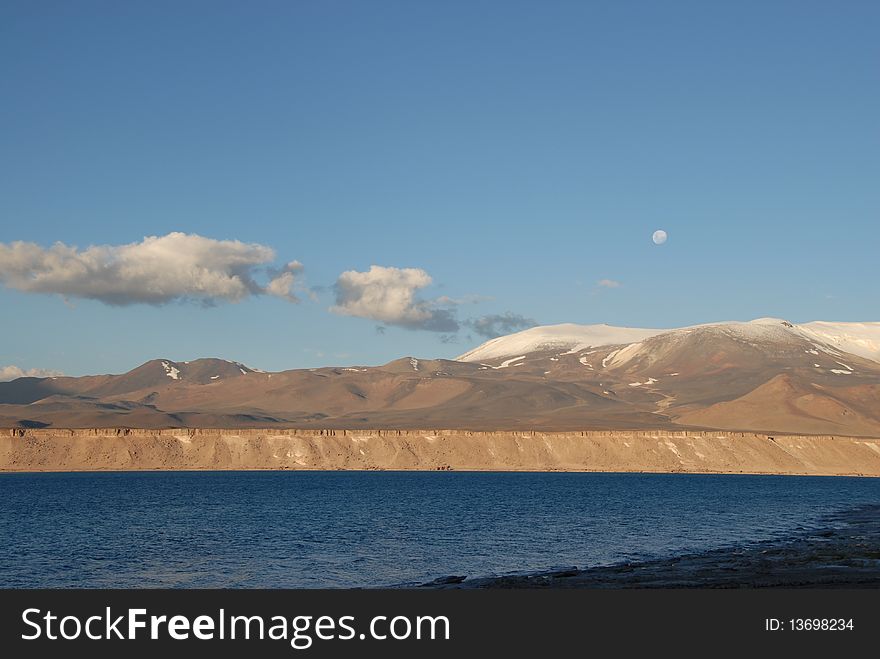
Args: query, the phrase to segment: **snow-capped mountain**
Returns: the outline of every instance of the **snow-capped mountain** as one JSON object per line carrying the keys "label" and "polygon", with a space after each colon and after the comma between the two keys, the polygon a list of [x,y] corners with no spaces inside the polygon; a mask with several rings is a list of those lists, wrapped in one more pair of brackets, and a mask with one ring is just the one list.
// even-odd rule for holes
{"label": "snow-capped mountain", "polygon": [[456,358],[460,361],[475,362],[553,350],[568,350],[574,352],[605,346],[633,344],[658,335],[676,333],[688,333],[700,328],[711,327],[721,328],[730,334],[758,340],[774,339],[784,341],[791,336],[810,339],[840,351],[880,362],[880,322],[832,322],[818,321],[797,325],[778,318],[761,318],[747,322],[720,322],[673,329],[653,329],[618,327],[602,324],[592,325],[563,324],[537,327],[493,339]]}
{"label": "snow-capped mountain", "polygon": [[704,428],[880,437],[880,323],[791,323],[781,319],[763,318],[748,322],[713,323],[674,329],[617,328],[604,325],[560,325],[535,328],[489,341],[454,360],[404,357],[381,366],[347,366],[262,373],[231,361],[210,359],[185,362],[155,359],[125,374],[81,377],[23,378],[0,384],[0,426],[113,427],[296,427],[397,429],[554,430],[629,428],[653,429]]}

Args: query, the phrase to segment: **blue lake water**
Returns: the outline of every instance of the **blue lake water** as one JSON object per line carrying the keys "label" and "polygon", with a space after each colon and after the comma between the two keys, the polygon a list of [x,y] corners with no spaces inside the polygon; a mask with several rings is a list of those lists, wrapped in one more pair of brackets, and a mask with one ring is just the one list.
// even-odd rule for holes
{"label": "blue lake water", "polygon": [[820,524],[825,516],[860,505],[880,503],[880,479],[750,476],[556,473],[360,472],[169,472],[159,473],[0,474],[0,536],[4,546],[0,562],[0,587],[355,587],[417,583],[452,574],[476,577],[577,566],[583,567],[690,552],[786,537]]}

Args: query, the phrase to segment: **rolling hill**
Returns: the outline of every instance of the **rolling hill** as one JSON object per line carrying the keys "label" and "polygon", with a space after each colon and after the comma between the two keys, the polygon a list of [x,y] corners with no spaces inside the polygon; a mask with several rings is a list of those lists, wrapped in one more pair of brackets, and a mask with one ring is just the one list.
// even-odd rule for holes
{"label": "rolling hill", "polygon": [[755,321],[720,323],[665,330],[569,324],[534,328],[492,340],[452,360],[405,357],[381,366],[353,366],[262,372],[221,358],[179,362],[163,359],[150,361],[124,374],[79,377],[23,378],[0,384],[0,425],[8,427],[164,427],[429,428],[476,430],[682,429],[697,428],[787,433],[880,436],[880,323],[809,323],[800,325],[766,317]]}

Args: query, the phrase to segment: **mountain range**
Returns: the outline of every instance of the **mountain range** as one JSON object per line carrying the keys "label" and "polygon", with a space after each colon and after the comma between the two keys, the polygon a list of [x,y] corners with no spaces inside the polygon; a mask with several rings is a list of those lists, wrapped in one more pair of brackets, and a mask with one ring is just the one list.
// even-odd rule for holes
{"label": "mountain range", "polygon": [[880,323],[791,323],[781,319],[764,318],[748,322],[725,322],[674,329],[645,329],[567,324],[537,327],[491,340],[453,360],[407,357],[379,366],[347,366],[263,372],[232,361],[211,358],[184,362],[154,359],[124,374],[76,377],[22,378],[0,384],[0,427],[229,427],[254,427],[509,430],[646,429],[707,429],[880,437]]}

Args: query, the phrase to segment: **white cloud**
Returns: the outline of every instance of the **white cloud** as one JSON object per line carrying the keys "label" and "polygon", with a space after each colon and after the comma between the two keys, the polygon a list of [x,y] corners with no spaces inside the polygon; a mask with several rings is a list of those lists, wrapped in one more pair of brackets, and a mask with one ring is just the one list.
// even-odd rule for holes
{"label": "white cloud", "polygon": [[296,285],[295,275],[303,270],[303,265],[297,261],[293,261],[288,264],[270,280],[265,290],[266,293],[293,302],[298,302],[299,300],[294,293]]}
{"label": "white cloud", "polygon": [[610,289],[622,287],[622,283],[618,281],[610,279],[600,279],[596,284],[597,287],[604,288],[608,288]]}
{"label": "white cloud", "polygon": [[114,246],[109,245],[91,246],[83,250],[59,242],[48,248],[25,242],[0,243],[0,281],[8,287],[29,293],[58,294],[67,297],[94,299],[114,306],[141,303],[160,305],[179,299],[212,304],[219,301],[235,302],[252,295],[269,294],[296,302],[293,292],[295,273],[303,268],[298,262],[292,262],[274,274],[268,284],[262,285],[255,280],[255,274],[275,260],[275,250],[263,245],[232,240],[216,240],[193,234],[176,232],[161,236],[146,237],[140,242]]}
{"label": "white cloud", "polygon": [[337,304],[329,309],[338,314],[365,318],[410,329],[419,329],[443,332],[455,332],[460,327],[452,310],[438,305],[451,302],[447,297],[442,301],[419,300],[415,294],[432,283],[432,279],[424,270],[416,268],[398,268],[373,265],[367,272],[349,271],[340,274],[335,286]]}
{"label": "white cloud", "polygon": [[30,369],[26,370],[14,365],[0,366],[0,382],[10,381],[22,377],[39,377],[37,378],[63,376],[62,372],[46,369]]}

